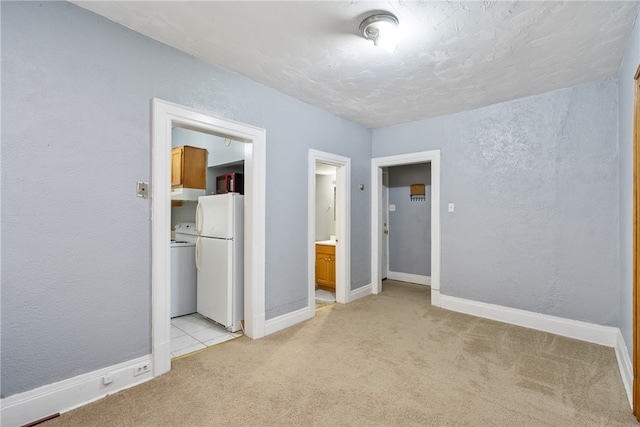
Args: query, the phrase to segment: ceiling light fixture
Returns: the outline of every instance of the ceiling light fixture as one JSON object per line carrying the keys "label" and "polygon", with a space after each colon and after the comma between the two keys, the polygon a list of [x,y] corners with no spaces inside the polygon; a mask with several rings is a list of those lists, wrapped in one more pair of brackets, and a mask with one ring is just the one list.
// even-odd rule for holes
{"label": "ceiling light fixture", "polygon": [[366,39],[373,41],[375,46],[382,48],[392,53],[394,52],[397,46],[398,32],[398,26],[399,22],[395,15],[388,12],[376,12],[362,21],[359,28],[360,35]]}

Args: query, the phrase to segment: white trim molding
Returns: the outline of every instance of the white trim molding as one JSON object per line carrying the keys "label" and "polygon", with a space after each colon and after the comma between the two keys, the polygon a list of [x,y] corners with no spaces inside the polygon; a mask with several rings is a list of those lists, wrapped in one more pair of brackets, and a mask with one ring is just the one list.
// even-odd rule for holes
{"label": "white trim molding", "polygon": [[351,255],[350,248],[350,242],[351,230],[350,226],[351,208],[351,159],[346,157],[309,148],[308,155],[308,269],[308,308],[312,317],[315,316],[315,265],[316,219],[315,215],[316,199],[316,165],[318,161],[336,167],[336,263],[336,303],[347,303],[351,277],[350,266]]}
{"label": "white trim molding", "polygon": [[388,271],[387,278],[391,280],[395,280],[417,284],[429,286],[431,285],[431,277],[429,276],[412,274],[408,273],[398,272],[392,271]]}
{"label": "white trim molding", "polygon": [[619,329],[616,335],[616,344],[614,348],[619,369],[628,399],[631,408],[633,409],[633,367],[629,352],[622,334]]}
{"label": "white trim molding", "polygon": [[382,277],[381,267],[382,235],[382,168],[404,165],[426,163],[430,163],[431,167],[431,277],[431,294],[432,306],[439,298],[433,294],[440,292],[440,260],[441,256],[440,231],[440,150],[432,150],[428,151],[383,157],[373,158],[371,162],[371,185],[372,189],[371,204],[371,267],[372,293],[376,294],[381,291]]}
{"label": "white trim molding", "polygon": [[201,112],[176,104],[158,99],[152,99],[152,125],[151,129],[152,163],[152,198],[151,209],[152,225],[152,340],[153,376],[158,376],[170,371],[170,248],[167,243],[170,220],[171,129],[176,126],[211,134],[228,136],[232,139],[245,142],[245,209],[244,304],[245,336],[255,339],[265,336],[265,231],[266,147],[266,130]]}
{"label": "white trim molding", "polygon": [[587,322],[574,320],[491,304],[450,296],[442,295],[438,294],[440,304],[435,304],[432,293],[432,304],[454,311],[480,317],[559,335],[601,345],[614,348],[617,363],[630,406],[632,407],[633,392],[632,388],[633,378],[632,364],[626,344],[619,328],[599,325]]}
{"label": "white trim molding", "polygon": [[591,323],[563,318],[524,310],[459,298],[445,295],[441,295],[441,307],[454,311],[524,327],[606,346],[611,348],[616,347],[618,328],[599,325]]}
{"label": "white trim molding", "polygon": [[362,298],[372,294],[371,289],[372,288],[371,284],[367,284],[354,290],[350,290],[348,297],[348,302],[352,302],[361,298]]}
{"label": "white trim molding", "polygon": [[[44,386],[25,392],[13,395],[1,400],[0,418],[3,426],[17,426],[27,424],[58,413],[63,413],[105,397],[109,395],[147,381],[153,378],[152,359],[150,354],[135,359]],[[134,377],[134,370],[145,365],[149,366],[148,371]],[[110,380],[109,384],[103,384]]]}
{"label": "white trim molding", "polygon": [[[443,295],[439,295],[440,307],[458,312],[546,332],[601,345],[614,348],[618,366],[630,405],[632,406],[633,390],[632,392],[633,373],[632,364],[626,344],[619,328],[606,326],[548,315],[455,297]],[[432,300],[432,305],[436,305]]]}
{"label": "white trim molding", "polygon": [[[265,335],[269,335],[292,326],[310,319],[314,316],[315,312],[312,315],[308,307],[304,307],[297,310],[265,321]],[[315,309],[315,299],[314,301],[314,311]]]}

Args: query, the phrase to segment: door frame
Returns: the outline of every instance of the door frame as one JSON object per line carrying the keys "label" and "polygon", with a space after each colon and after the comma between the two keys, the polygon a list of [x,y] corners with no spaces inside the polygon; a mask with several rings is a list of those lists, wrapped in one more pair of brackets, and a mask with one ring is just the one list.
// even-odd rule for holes
{"label": "door frame", "polygon": [[420,152],[373,158],[371,165],[371,184],[372,188],[371,207],[371,271],[372,293],[376,294],[382,291],[381,266],[382,234],[382,168],[389,167],[423,163],[431,163],[431,254],[431,305],[441,306],[440,295],[440,206],[440,149]]}
{"label": "door frame", "polygon": [[[388,168],[382,168],[382,191],[381,195],[382,199],[382,208],[381,212],[382,216],[382,220],[384,220],[386,215],[386,226],[387,234],[383,231],[381,243],[382,247],[381,255],[386,256],[386,262],[383,262],[381,266],[381,280],[388,278],[389,264],[389,258],[390,254],[389,247],[389,183]],[[386,175],[386,187],[384,184]]]}
{"label": "door frame", "polygon": [[640,184],[640,66],[639,66],[634,77],[634,97],[633,138],[633,251],[632,255],[633,273],[633,346],[633,396],[632,401],[633,413],[640,422],[640,322],[640,291],[638,287],[640,283]]}
{"label": "door frame", "polygon": [[351,198],[350,193],[351,171],[351,159],[346,157],[331,153],[319,151],[314,149],[309,149],[308,158],[308,306],[310,317],[315,316],[315,232],[316,220],[315,216],[316,198],[316,163],[319,162],[331,165],[336,167],[336,302],[344,304],[348,302],[350,287],[350,217]]}
{"label": "door frame", "polygon": [[151,172],[151,295],[152,365],[154,378],[171,370],[170,339],[170,249],[168,232],[171,226],[170,194],[171,164],[171,128],[175,126],[231,138],[245,142],[245,178],[244,293],[245,335],[253,339],[262,338],[265,334],[265,223],[266,131],[262,129],[199,111],[160,99],[153,98],[151,108],[152,123],[151,130],[151,145],[152,151]]}

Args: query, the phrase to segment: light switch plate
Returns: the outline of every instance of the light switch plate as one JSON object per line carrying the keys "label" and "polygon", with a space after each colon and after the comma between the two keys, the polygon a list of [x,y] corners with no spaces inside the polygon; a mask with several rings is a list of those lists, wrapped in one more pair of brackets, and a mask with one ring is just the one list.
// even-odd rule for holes
{"label": "light switch plate", "polygon": [[145,182],[137,182],[137,197],[144,198],[149,198],[149,184]]}
{"label": "light switch plate", "polygon": [[396,210],[396,205],[394,204],[390,204],[389,207],[389,211],[391,212],[395,212]]}
{"label": "light switch plate", "polygon": [[455,208],[454,203],[449,203],[448,206],[448,212],[452,213],[452,211],[453,213]]}

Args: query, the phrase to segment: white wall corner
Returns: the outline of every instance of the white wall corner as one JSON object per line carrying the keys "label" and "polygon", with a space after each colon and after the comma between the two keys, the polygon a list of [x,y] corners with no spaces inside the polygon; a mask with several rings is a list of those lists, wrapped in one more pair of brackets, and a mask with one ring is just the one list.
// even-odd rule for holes
{"label": "white wall corner", "polygon": [[294,325],[310,319],[314,316],[314,311],[310,310],[308,306],[289,313],[265,321],[265,335],[269,335],[278,331],[285,329]]}
{"label": "white wall corner", "polygon": [[[125,362],[44,386],[28,391],[10,396],[1,400],[0,418],[3,426],[15,426],[24,425],[57,413],[63,413],[105,397],[109,395],[147,381],[153,378],[153,370],[151,354]],[[142,369],[143,373],[134,376],[134,372]],[[105,378],[110,379],[110,383],[104,384]]]}
{"label": "white wall corner", "polygon": [[371,283],[366,285],[358,288],[354,290],[350,290],[348,296],[347,302],[349,302],[349,303],[372,294],[372,287]]}
{"label": "white wall corner", "polygon": [[431,284],[431,277],[429,276],[412,274],[408,273],[398,272],[392,271],[388,271],[387,278],[391,280],[394,280],[430,286]]}
{"label": "white wall corner", "polygon": [[620,373],[631,408],[633,408],[633,368],[631,359],[621,331],[618,329],[616,336],[617,337],[614,349]]}

